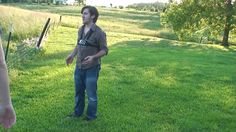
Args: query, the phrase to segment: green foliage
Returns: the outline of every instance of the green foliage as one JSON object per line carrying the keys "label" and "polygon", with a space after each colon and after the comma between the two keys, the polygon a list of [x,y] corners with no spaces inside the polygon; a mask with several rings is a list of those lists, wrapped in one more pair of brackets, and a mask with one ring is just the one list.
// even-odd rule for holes
{"label": "green foliage", "polygon": [[119,6],[119,9],[123,9],[124,7],[123,6]]}
{"label": "green foliage", "polygon": [[[11,42],[9,48],[9,52],[7,58],[7,63],[9,70],[13,70],[20,69],[24,64],[29,62],[33,59],[37,57],[36,56],[41,54],[44,52],[40,53],[35,47],[35,44],[30,45],[22,44],[24,43]],[[6,42],[4,42],[4,50],[6,50]]]}
{"label": "green foliage", "polygon": [[[203,30],[207,27],[209,32],[203,37],[210,37],[208,36],[214,37],[216,40],[218,36],[222,36],[223,34],[224,29],[225,25],[226,13],[232,13],[236,11],[235,6],[232,10],[228,11],[223,0],[222,1],[208,0],[183,0],[183,2],[179,4],[171,4],[170,6],[162,16],[162,23],[170,25],[173,29],[178,35],[179,39],[183,40],[187,40],[193,36],[195,32],[200,31],[198,30]],[[232,25],[231,24],[230,30],[232,30],[235,25],[233,18],[231,21],[230,21]]]}
{"label": "green foliage", "polygon": [[156,3],[140,3],[134,4],[127,6],[127,8],[134,9],[142,11],[146,11],[157,12],[161,12],[167,5],[167,4],[159,2],[154,2]]}

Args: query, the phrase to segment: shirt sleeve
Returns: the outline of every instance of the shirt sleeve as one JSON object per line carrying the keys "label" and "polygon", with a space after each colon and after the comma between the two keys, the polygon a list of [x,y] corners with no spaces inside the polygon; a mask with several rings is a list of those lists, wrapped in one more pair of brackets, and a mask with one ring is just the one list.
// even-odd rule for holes
{"label": "shirt sleeve", "polygon": [[106,56],[108,53],[108,49],[107,44],[106,33],[102,31],[101,30],[98,40],[100,50],[104,50],[106,52]]}
{"label": "shirt sleeve", "polygon": [[79,28],[78,32],[77,35],[78,33],[77,40],[77,45],[78,45],[81,38],[79,37],[81,37],[82,29],[84,27],[80,27],[82,28]]}

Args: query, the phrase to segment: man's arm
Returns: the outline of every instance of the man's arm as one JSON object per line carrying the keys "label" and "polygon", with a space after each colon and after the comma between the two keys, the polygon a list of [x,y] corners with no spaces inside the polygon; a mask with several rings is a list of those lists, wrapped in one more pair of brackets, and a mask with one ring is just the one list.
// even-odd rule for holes
{"label": "man's arm", "polygon": [[100,58],[108,54],[107,41],[105,32],[101,31],[100,34],[98,42],[99,44],[100,51],[96,54],[91,56],[87,56],[84,60],[86,60],[82,63],[84,64],[88,64],[94,62],[92,61]]}
{"label": "man's arm", "polygon": [[77,55],[78,51],[78,45],[76,45],[76,46],[71,54],[71,55],[73,58]]}
{"label": "man's arm", "polygon": [[0,103],[5,106],[11,104],[11,102],[9,92],[9,88],[8,75],[7,68],[4,57],[4,54],[1,42],[0,43],[0,74],[1,72],[0,77],[0,101],[1,101]]}
{"label": "man's arm", "polygon": [[75,56],[77,55],[78,51],[78,45],[76,45],[76,46],[71,54],[69,54],[69,55],[66,59],[66,64],[68,65],[72,63]]}
{"label": "man's arm", "polygon": [[108,53],[104,50],[102,50],[97,53],[98,54],[93,55],[94,60],[95,59],[98,59],[106,55]]}
{"label": "man's arm", "polygon": [[88,56],[83,60],[86,60],[82,63],[84,64],[88,64],[92,63],[92,61],[100,58],[107,54],[108,53],[104,50],[100,50],[98,53],[92,56]]}
{"label": "man's arm", "polygon": [[0,126],[2,123],[3,127],[8,128],[12,127],[12,125],[14,125],[16,121],[16,117],[15,112],[13,108],[10,96],[9,86],[8,75],[7,68],[4,57],[4,54],[1,41],[1,35],[0,38],[0,85],[1,83],[0,88]]}

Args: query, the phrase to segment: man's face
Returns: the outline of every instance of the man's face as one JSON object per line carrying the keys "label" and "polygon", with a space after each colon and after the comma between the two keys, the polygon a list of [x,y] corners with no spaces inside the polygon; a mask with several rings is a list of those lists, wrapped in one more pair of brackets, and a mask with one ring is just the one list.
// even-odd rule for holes
{"label": "man's face", "polygon": [[82,16],[82,18],[83,24],[87,24],[91,22],[93,22],[93,20],[94,16],[91,16],[91,15],[88,9],[84,9]]}

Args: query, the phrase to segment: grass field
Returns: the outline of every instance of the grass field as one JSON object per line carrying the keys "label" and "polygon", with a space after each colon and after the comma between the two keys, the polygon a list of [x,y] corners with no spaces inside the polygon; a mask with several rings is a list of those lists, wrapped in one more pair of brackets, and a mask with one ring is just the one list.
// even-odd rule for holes
{"label": "grass field", "polygon": [[21,41],[27,38],[39,36],[43,27],[46,22],[47,18],[49,18],[50,17],[52,22],[57,20],[58,18],[59,20],[59,15],[47,13],[35,12],[12,7],[10,6],[4,6],[0,5],[0,13],[1,11],[0,18],[0,25],[2,29],[3,27],[4,38],[7,39],[9,30],[11,26],[10,27],[11,23],[13,25],[13,29],[12,32],[14,33],[12,39],[14,41]]}
{"label": "grass field", "polygon": [[[158,23],[158,14],[155,15],[144,12],[137,12],[105,9],[101,9],[101,18],[98,23],[106,31],[108,40],[109,49],[109,55],[103,58],[102,63],[102,68],[98,84],[99,105],[98,108],[98,119],[92,122],[87,122],[81,119],[65,119],[66,115],[72,112],[74,103],[74,89],[73,76],[74,64],[68,67],[65,64],[65,58],[71,52],[75,45],[77,32],[77,26],[69,23],[54,30],[44,45],[44,52],[35,56],[34,59],[27,61],[19,69],[10,69],[11,87],[11,93],[14,105],[17,115],[17,124],[9,131],[16,132],[69,131],[90,131],[94,132],[113,131],[176,131],[236,131],[236,54],[236,47],[224,48],[220,46],[176,41],[154,37],[156,32],[160,30],[164,30]],[[39,10],[62,14],[70,12],[65,23],[69,20],[74,20],[80,23],[80,17],[79,10],[63,8],[58,11],[52,12],[52,8],[39,9]]]}
{"label": "grass field", "polygon": [[[100,13],[100,17],[98,23],[105,31],[111,31],[120,33],[121,32],[132,34],[151,36],[157,36],[163,38],[173,39],[177,39],[177,36],[169,29],[165,28],[160,25],[160,18],[158,13],[147,12],[143,12],[131,10],[122,10],[106,8],[99,8]],[[62,16],[62,25],[68,27],[78,28],[78,25],[81,25],[81,16],[80,9],[83,7],[65,6],[58,6],[32,5],[28,5],[10,4],[10,6],[14,6],[14,7],[32,10],[37,12],[54,13],[58,14]],[[55,18],[54,20],[57,22]]]}

